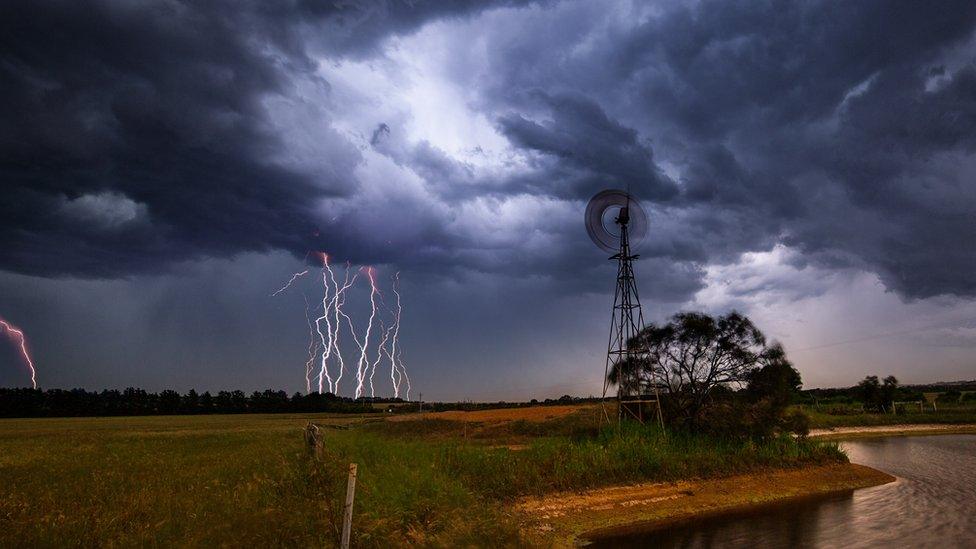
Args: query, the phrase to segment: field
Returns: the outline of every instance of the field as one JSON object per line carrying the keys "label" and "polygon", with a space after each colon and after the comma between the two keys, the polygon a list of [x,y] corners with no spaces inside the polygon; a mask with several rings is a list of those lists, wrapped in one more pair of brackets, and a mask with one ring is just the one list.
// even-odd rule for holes
{"label": "field", "polygon": [[[519,501],[552,493],[640,482],[723,477],[817,464],[845,463],[846,459],[834,444],[785,438],[759,444],[663,434],[653,429],[600,430],[598,407],[541,407],[477,412],[451,412],[386,420],[385,416],[257,415],[2,420],[0,431],[0,546],[190,545],[333,546],[337,543],[347,463],[357,462],[359,469],[352,545],[362,547],[414,544],[445,546],[547,544],[545,538],[527,534],[525,513],[515,510]],[[309,419],[326,427],[326,453],[320,462],[307,456],[300,430]]]}
{"label": "field", "polygon": [[937,412],[932,410],[931,405],[927,406],[925,411],[919,411],[913,406],[897,414],[865,413],[850,405],[840,405],[816,407],[807,405],[796,407],[809,417],[811,422],[811,427],[817,428],[925,424],[976,424],[976,403],[968,404],[939,404]]}
{"label": "field", "polygon": [[116,545],[176,544],[185,545],[243,544],[251,540],[259,544],[325,544],[333,533],[326,531],[321,488],[312,483],[299,450],[298,428],[305,419],[285,416],[202,416],[194,417],[154,417],[14,420],[0,421],[0,546],[93,546],[110,539]]}

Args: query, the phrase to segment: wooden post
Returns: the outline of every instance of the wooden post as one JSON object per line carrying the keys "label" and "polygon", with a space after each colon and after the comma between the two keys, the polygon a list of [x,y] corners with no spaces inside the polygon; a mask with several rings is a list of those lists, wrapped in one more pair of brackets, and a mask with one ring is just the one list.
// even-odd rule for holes
{"label": "wooden post", "polygon": [[310,456],[316,459],[321,459],[324,447],[324,442],[321,429],[316,425],[311,422],[308,422],[305,431],[305,439]]}
{"label": "wooden post", "polygon": [[343,524],[341,542],[341,549],[348,549],[350,544],[352,515],[357,472],[357,465],[353,462],[349,467],[349,474],[347,484],[347,489],[344,510]]}
{"label": "wooden post", "polygon": [[305,441],[306,443],[306,448],[309,454],[309,456],[314,457],[314,427],[312,423],[308,422],[304,430]]}

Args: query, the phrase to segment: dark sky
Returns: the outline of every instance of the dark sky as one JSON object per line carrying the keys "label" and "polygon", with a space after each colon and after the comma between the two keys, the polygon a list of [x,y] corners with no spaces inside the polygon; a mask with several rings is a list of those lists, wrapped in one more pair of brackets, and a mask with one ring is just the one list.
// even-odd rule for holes
{"label": "dark sky", "polygon": [[[308,334],[303,296],[322,299],[316,271],[273,299],[270,295],[307,263],[309,250],[327,251],[335,264],[374,265],[387,303],[396,271],[402,282],[401,350],[415,393],[438,399],[494,399],[599,394],[614,266],[589,242],[581,220],[587,199],[605,187],[630,187],[648,211],[651,225],[636,268],[647,316],[658,321],[680,310],[742,311],[785,346],[809,386],[847,385],[868,374],[893,374],[908,382],[976,378],[976,2],[954,2],[375,2],[11,1],[0,8],[0,315],[25,329],[43,387],[304,390]],[[12,344],[0,344],[0,386],[21,386],[30,382]],[[347,301],[351,319],[362,330],[369,312],[368,287],[362,277]]]}

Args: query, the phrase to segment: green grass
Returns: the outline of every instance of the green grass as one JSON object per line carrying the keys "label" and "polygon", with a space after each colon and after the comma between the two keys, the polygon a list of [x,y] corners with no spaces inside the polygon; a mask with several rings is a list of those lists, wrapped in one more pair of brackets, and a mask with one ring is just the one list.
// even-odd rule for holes
{"label": "green grass", "polygon": [[[628,482],[722,476],[735,473],[847,460],[834,444],[784,438],[760,444],[664,434],[652,429],[637,428],[593,434],[589,418],[571,417],[540,425],[512,422],[505,427],[489,427],[495,439],[483,432],[472,440],[456,434],[457,424],[412,422],[368,425],[355,418],[316,416],[317,423],[353,423],[351,430],[326,430],[326,456],[315,463],[305,455],[300,430],[309,416],[234,416],[0,420],[0,547],[36,546],[147,545],[176,546],[332,546],[336,544],[348,462],[359,465],[354,524],[354,546],[385,547],[409,543],[429,546],[524,545],[511,503],[521,496]],[[530,442],[524,450],[510,450],[490,443],[514,437]]]}
{"label": "green grass", "polygon": [[14,420],[0,421],[0,546],[181,545],[325,545],[335,536],[321,486],[306,470],[299,429],[303,420],[282,416],[205,416],[177,417]]}
{"label": "green grass", "polygon": [[512,451],[502,448],[484,449],[468,445],[444,445],[438,457],[439,466],[457,478],[473,491],[493,498],[508,499],[520,496],[649,480],[658,481],[731,475],[772,467],[788,467],[804,464],[843,461],[844,457],[835,447],[805,440],[798,441],[788,437],[757,444],[749,441],[726,441],[698,436],[672,434],[667,437],[655,429],[628,429],[621,433],[608,431],[593,440],[542,439],[519,451]]}
{"label": "green grass", "polygon": [[896,414],[864,413],[852,406],[829,405],[819,408],[807,405],[798,406],[810,419],[811,428],[826,428],[885,425],[914,424],[976,424],[976,404],[938,404],[938,411],[933,411],[928,403],[924,412],[920,412],[913,406]]}

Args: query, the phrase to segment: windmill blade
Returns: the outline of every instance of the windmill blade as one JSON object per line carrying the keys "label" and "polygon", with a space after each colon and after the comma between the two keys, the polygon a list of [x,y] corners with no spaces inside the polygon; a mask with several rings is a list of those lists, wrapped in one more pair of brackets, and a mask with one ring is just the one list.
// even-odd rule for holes
{"label": "windmill blade", "polygon": [[648,223],[647,215],[637,199],[625,191],[613,189],[609,189],[597,193],[588,203],[584,216],[587,231],[592,241],[602,250],[613,253],[619,251],[621,230],[619,219],[621,212],[626,209],[625,222],[628,228],[628,234],[631,249],[636,249],[646,236]]}

